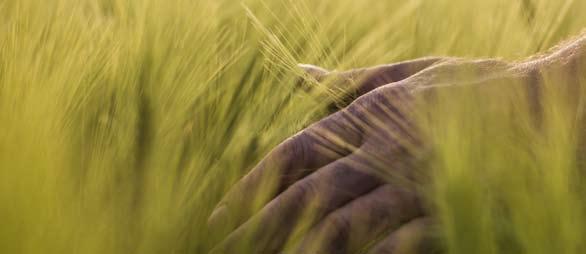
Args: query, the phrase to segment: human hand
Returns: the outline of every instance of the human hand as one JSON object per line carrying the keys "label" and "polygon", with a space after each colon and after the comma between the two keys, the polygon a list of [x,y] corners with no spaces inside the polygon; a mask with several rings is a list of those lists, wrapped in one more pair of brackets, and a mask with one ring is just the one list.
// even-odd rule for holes
{"label": "human hand", "polygon": [[[406,87],[398,86],[381,87],[387,84],[402,80],[442,60],[442,58],[428,58],[396,64],[342,72],[329,72],[323,69],[306,65],[301,67],[318,80],[333,79],[334,84],[350,91],[351,97],[360,97],[349,106],[314,124],[278,146],[229,192],[210,218],[210,227],[215,228],[230,221],[238,227],[215,250],[221,253],[234,253],[241,249],[238,242],[254,241],[254,253],[275,253],[280,251],[303,214],[309,209],[313,216],[312,226],[294,250],[306,252],[309,247],[313,253],[350,253],[362,248],[385,232],[398,228],[404,223],[423,214],[416,192],[407,185],[418,162],[417,154],[422,150],[418,134],[410,116],[413,102],[411,94]],[[259,202],[263,208],[256,213],[252,199],[261,196],[270,184],[276,184],[277,193]],[[393,234],[389,239],[397,238]]]}
{"label": "human hand", "polygon": [[[350,253],[370,244],[372,253],[399,253],[416,245],[404,238],[424,240],[418,237],[429,224],[429,219],[418,219],[424,213],[417,193],[405,184],[420,167],[419,160],[425,144],[412,120],[415,97],[431,97],[440,88],[455,88],[472,87],[477,90],[493,86],[483,86],[487,83],[502,84],[501,88],[511,88],[506,84],[522,84],[520,92],[526,91],[528,102],[538,117],[540,110],[540,91],[544,86],[543,77],[562,77],[563,83],[573,84],[579,79],[576,70],[582,68],[583,56],[583,40],[579,40],[549,55],[511,65],[495,60],[461,61],[457,60],[421,62],[420,69],[400,75],[396,65],[386,66],[342,72],[332,72],[310,66],[304,66],[317,80],[332,79],[345,90],[350,90],[350,105],[318,122],[278,146],[254,169],[232,189],[210,219],[211,227],[231,220],[236,227],[215,250],[221,253],[237,253],[237,242],[254,241],[253,253],[275,253],[280,251],[307,208],[313,209],[313,219],[308,224],[309,232],[302,234],[298,245],[287,249],[309,253]],[[277,190],[257,203],[261,209],[255,210],[250,198],[260,196],[267,184],[274,184]],[[372,240],[380,238],[381,234],[389,236],[372,245]],[[558,87],[572,92],[572,85]],[[481,92],[476,94],[485,97],[490,95]],[[362,77],[356,82],[355,76]]]}

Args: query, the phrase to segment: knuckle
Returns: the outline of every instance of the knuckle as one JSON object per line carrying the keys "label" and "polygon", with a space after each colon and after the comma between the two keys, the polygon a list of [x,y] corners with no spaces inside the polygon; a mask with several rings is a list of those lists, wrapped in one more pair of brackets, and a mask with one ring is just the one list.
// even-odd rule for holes
{"label": "knuckle", "polygon": [[356,118],[363,120],[364,123],[381,122],[386,123],[390,123],[398,121],[405,121],[412,109],[414,100],[408,89],[404,87],[381,87],[359,98],[347,109],[347,113]]}
{"label": "knuckle", "polygon": [[330,231],[331,230],[339,234],[350,231],[351,226],[351,222],[350,218],[343,213],[336,213],[329,215],[326,219],[326,225],[330,227]]}
{"label": "knuckle", "polygon": [[319,144],[326,148],[338,153],[346,153],[353,150],[353,147],[357,146],[361,143],[362,137],[362,133],[360,129],[356,124],[356,117],[349,114],[348,109],[344,109],[329,116],[308,129],[307,132],[316,137],[319,142]]}
{"label": "knuckle", "polygon": [[309,149],[309,134],[305,130],[291,137],[284,141],[280,148],[278,152],[279,159],[285,160],[285,163],[290,164],[300,163],[305,161],[307,152],[306,150]]}
{"label": "knuckle", "polygon": [[409,90],[404,86],[384,86],[375,89],[363,96],[362,96],[355,101],[356,104],[365,106],[372,105],[388,104],[390,102],[403,99],[409,95]]}

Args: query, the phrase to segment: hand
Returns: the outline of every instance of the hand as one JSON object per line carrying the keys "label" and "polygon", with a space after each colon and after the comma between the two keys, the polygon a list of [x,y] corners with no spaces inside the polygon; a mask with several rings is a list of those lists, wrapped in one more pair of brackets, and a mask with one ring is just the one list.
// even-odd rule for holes
{"label": "hand", "polygon": [[[418,60],[405,63],[339,73],[308,67],[320,79],[327,78],[336,80],[338,85],[347,86],[359,97],[348,106],[316,123],[282,143],[265,157],[260,163],[229,192],[210,218],[210,226],[215,229],[231,222],[236,228],[214,249],[215,253],[240,253],[248,243],[252,253],[277,253],[285,248],[293,253],[353,253],[366,247],[386,232],[392,232],[372,248],[373,253],[397,252],[398,249],[409,249],[421,243],[403,240],[414,232],[426,232],[420,228],[430,223],[418,223],[425,214],[416,191],[409,185],[418,171],[423,171],[420,158],[425,150],[425,145],[413,120],[415,97],[432,97],[430,86],[445,87],[449,84],[468,84],[485,82],[489,80],[516,77],[510,65],[494,60],[468,61],[438,60]],[[296,228],[298,224],[307,225],[308,231],[297,235]],[[277,190],[257,201],[261,197],[271,185]],[[308,212],[312,215],[310,220],[305,216]],[[259,204],[260,210],[255,209],[255,204]],[[294,236],[300,235],[298,242]],[[403,72],[397,69],[412,70]]]}
{"label": "hand", "polygon": [[[238,227],[214,250],[220,253],[236,253],[243,248],[238,242],[254,241],[254,253],[276,253],[280,250],[304,212],[310,207],[315,224],[306,235],[297,249],[313,248],[311,253],[346,253],[362,248],[382,233],[399,227],[404,223],[423,214],[422,210],[415,192],[407,186],[411,174],[417,167],[417,157],[421,144],[411,118],[412,96],[407,88],[400,86],[381,86],[404,79],[444,59],[440,58],[428,58],[396,64],[336,73],[309,66],[302,66],[318,80],[333,79],[336,85],[343,86],[357,97],[362,96],[349,106],[320,121],[279,145],[256,167],[229,192],[210,218],[210,227],[219,228],[230,221]],[[277,192],[259,203],[265,206],[255,215],[252,199],[260,197],[270,185],[276,183]],[[393,180],[394,184],[387,183],[384,178]]]}

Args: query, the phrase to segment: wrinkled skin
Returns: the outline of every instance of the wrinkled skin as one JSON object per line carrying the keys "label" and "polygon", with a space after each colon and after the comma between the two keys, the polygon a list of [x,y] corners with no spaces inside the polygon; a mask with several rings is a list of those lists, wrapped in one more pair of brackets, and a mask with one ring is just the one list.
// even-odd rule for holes
{"label": "wrinkled skin", "polygon": [[[350,104],[305,129],[282,143],[273,150],[247,175],[232,188],[211,215],[209,222],[211,229],[230,223],[234,231],[223,232],[227,235],[212,252],[217,253],[239,253],[240,242],[253,242],[254,253],[281,253],[296,224],[310,206],[313,215],[306,232],[300,235],[295,243],[287,245],[286,253],[355,253],[368,247],[369,253],[431,253],[425,234],[432,223],[416,190],[410,183],[419,181],[418,174],[426,171],[425,159],[428,153],[428,145],[414,121],[414,114],[425,110],[425,102],[431,100],[435,91],[473,85],[478,87],[503,81],[514,82],[525,85],[529,97],[539,97],[534,91],[544,75],[580,76],[583,71],[584,36],[550,54],[521,63],[508,63],[497,60],[468,60],[452,58],[428,58],[344,72],[331,72],[311,65],[300,65],[318,81],[333,80],[334,85],[348,87]],[[252,199],[261,196],[261,187],[274,183],[277,191],[260,202],[260,209],[254,209]]]}

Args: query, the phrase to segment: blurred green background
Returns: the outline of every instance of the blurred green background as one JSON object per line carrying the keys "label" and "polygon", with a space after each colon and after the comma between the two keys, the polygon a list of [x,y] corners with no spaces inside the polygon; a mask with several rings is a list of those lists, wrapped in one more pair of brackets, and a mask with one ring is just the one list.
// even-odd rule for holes
{"label": "blurred green background", "polygon": [[[325,114],[324,93],[299,90],[294,84],[300,74],[294,64],[309,63],[340,70],[394,62],[425,56],[495,57],[516,61],[545,50],[578,32],[586,25],[586,1],[573,0],[231,0],[0,0],[0,253],[205,253],[212,244],[204,222],[225,190],[256,163],[272,147]],[[535,142],[532,130],[517,140],[508,138],[519,129],[479,107],[446,106],[443,111],[449,118],[431,131],[440,158],[432,198],[443,226],[441,230],[449,253],[582,253],[585,221],[581,188],[574,186],[580,179],[572,153],[576,143],[569,129],[571,114],[555,106],[543,141]],[[477,126],[492,122],[495,127],[478,135]],[[462,95],[461,105],[477,105]],[[517,147],[530,146],[530,156]],[[478,171],[489,172],[480,178]]]}

